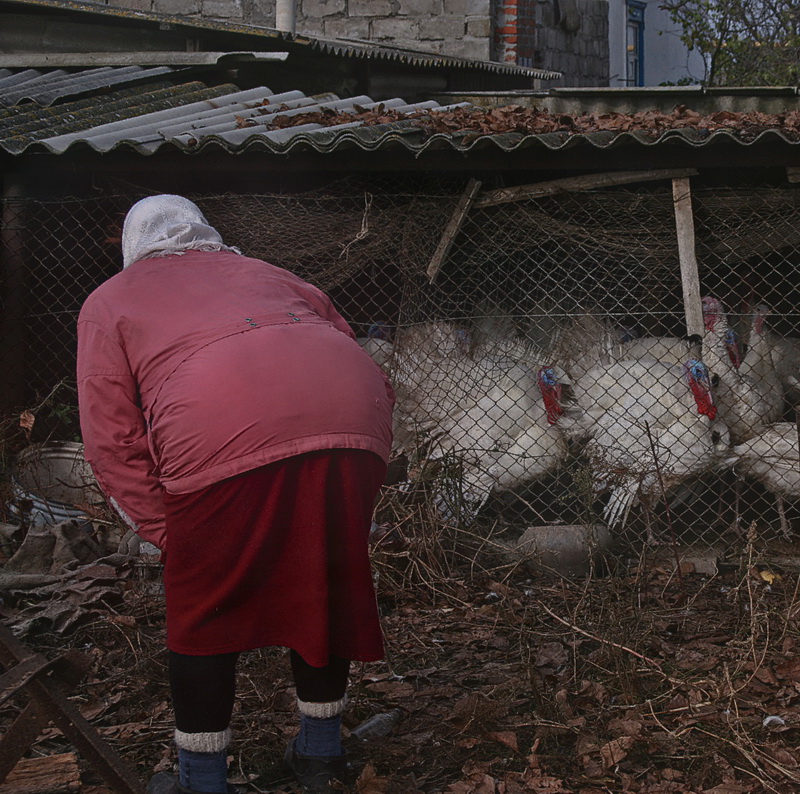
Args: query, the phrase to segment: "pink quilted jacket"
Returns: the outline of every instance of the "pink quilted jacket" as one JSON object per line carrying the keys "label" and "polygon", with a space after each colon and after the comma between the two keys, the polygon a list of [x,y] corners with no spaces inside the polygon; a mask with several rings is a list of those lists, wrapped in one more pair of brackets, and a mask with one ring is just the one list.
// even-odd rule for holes
{"label": "pink quilted jacket", "polygon": [[163,548],[165,537],[162,491],[186,494],[265,464],[309,451],[337,448],[365,449],[388,460],[394,395],[388,379],[354,340],[353,332],[321,291],[281,268],[233,253],[189,251],[185,254],[139,261],[101,285],[86,300],[78,321],[78,380],[81,423],[86,455],[104,491],[141,536]]}

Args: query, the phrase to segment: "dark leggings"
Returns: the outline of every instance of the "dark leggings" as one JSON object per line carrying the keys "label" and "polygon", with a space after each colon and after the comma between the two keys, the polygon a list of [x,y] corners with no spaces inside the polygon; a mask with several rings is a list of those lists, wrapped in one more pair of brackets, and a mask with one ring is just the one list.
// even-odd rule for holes
{"label": "dark leggings", "polygon": [[[239,654],[233,653],[205,656],[192,656],[169,651],[169,679],[177,729],[185,733],[216,732],[223,731],[229,726],[234,703],[236,666]],[[298,698],[308,702],[331,702],[341,699],[345,693],[350,661],[331,655],[327,667],[317,668],[306,663],[293,649],[290,653],[291,667]]]}

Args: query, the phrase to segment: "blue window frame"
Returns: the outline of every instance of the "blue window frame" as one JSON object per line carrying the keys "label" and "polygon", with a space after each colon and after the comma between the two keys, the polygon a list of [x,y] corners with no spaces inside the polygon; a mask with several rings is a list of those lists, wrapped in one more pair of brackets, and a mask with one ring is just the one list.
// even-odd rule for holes
{"label": "blue window frame", "polygon": [[626,84],[630,86],[644,86],[644,37],[645,23],[644,19],[646,4],[635,0],[628,0],[627,5],[626,56]]}

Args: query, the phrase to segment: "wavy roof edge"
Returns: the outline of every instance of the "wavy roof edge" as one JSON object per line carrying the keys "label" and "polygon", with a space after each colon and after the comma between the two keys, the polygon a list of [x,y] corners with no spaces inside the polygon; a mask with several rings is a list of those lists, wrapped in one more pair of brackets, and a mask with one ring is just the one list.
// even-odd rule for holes
{"label": "wavy roof edge", "polygon": [[[340,131],[326,135],[326,130],[298,134],[282,145],[254,137],[235,150],[239,152],[261,148],[277,153],[285,154],[305,148],[327,155],[343,148],[356,148],[366,151],[375,151],[400,147],[419,156],[428,151],[451,149],[459,153],[466,153],[480,149],[493,148],[509,153],[521,149],[541,147],[552,151],[563,150],[577,146],[588,145],[600,149],[608,149],[633,143],[648,147],[677,143],[697,148],[726,139],[747,148],[773,137],[791,145],[800,145],[800,142],[791,141],[776,130],[766,130],[748,142],[725,129],[708,135],[693,136],[691,130],[669,130],[655,139],[642,132],[570,134],[551,133],[535,135],[523,135],[516,133],[477,134],[473,133],[435,134],[420,142],[414,141],[410,129],[386,129],[378,136],[364,134],[364,130],[376,130],[375,126]],[[224,141],[214,136],[209,136],[198,149],[211,148],[214,144],[231,151]]]}
{"label": "wavy roof edge", "polygon": [[120,138],[109,147],[97,147],[87,140],[77,140],[66,149],[58,149],[40,141],[31,143],[26,149],[42,147],[54,154],[63,154],[78,144],[88,146],[100,154],[129,147],[146,156],[171,148],[191,155],[215,149],[233,153],[264,151],[276,154],[287,154],[306,150],[326,155],[356,149],[367,152],[402,150],[418,158],[429,151],[451,150],[463,154],[485,149],[494,149],[507,153],[525,149],[541,148],[552,151],[561,151],[581,146],[589,146],[599,150],[606,150],[633,145],[649,148],[674,145],[695,149],[727,141],[745,149],[774,141],[794,147],[800,146],[800,141],[793,141],[775,129],[762,131],[751,139],[744,139],[729,130],[721,130],[710,133],[684,129],[667,131],[656,137],[640,131],[611,132],[607,131],[582,134],[554,133],[524,135],[517,133],[476,134],[471,132],[450,134],[438,133],[427,137],[411,122],[396,122],[386,125],[337,127],[296,133],[283,140],[274,140],[256,131],[239,143],[233,144],[216,134],[207,135],[200,141],[190,138],[165,140],[155,147],[143,147],[141,140]]}
{"label": "wavy roof edge", "polygon": [[526,76],[536,79],[559,79],[562,73],[496,62],[477,60],[408,49],[356,39],[333,39],[302,34],[293,34],[264,26],[245,23],[238,23],[186,16],[112,7],[82,0],[2,0],[6,4],[71,11],[126,20],[168,24],[196,29],[263,37],[280,43],[282,48],[307,47],[327,53],[371,60],[397,61],[414,66],[461,68],[509,75]]}

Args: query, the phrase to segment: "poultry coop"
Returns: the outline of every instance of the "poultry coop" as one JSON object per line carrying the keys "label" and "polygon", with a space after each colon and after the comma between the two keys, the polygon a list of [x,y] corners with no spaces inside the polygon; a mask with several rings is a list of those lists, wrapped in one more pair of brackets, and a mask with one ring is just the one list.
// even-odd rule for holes
{"label": "poultry coop", "polygon": [[[228,243],[299,274],[327,291],[355,331],[360,344],[392,378],[398,395],[391,488],[399,500],[424,500],[436,521],[473,529],[604,522],[615,536],[636,543],[675,539],[708,542],[743,534],[755,521],[763,537],[778,543],[800,537],[800,308],[800,190],[793,183],[725,185],[691,181],[690,214],[698,284],[688,294],[675,194],[669,180],[576,190],[562,189],[492,199],[501,191],[454,181],[350,179],[304,194],[192,196]],[[39,408],[39,431],[75,440],[73,377],[76,315],[86,294],[118,269],[120,222],[137,195],[105,195],[99,198],[50,201],[7,200],[3,207],[3,366],[6,409]],[[699,325],[687,334],[687,294]]]}

